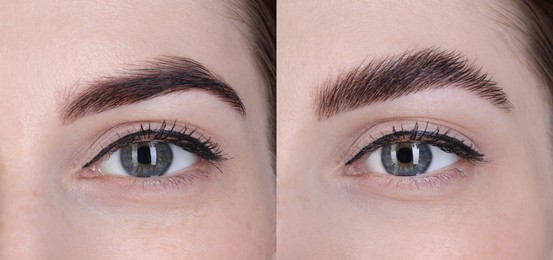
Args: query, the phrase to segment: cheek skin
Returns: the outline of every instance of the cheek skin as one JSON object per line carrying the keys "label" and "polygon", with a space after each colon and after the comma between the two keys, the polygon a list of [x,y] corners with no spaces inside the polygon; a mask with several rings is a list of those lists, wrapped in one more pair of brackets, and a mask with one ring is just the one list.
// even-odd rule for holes
{"label": "cheek skin", "polygon": [[[245,259],[256,255],[262,259],[274,252],[274,243],[272,233],[274,226],[274,217],[271,213],[274,201],[271,190],[267,188],[271,181],[270,175],[266,171],[266,162],[260,160],[253,164],[245,162],[253,156],[259,159],[267,157],[259,157],[260,153],[255,154],[245,151],[243,160],[234,161],[238,167],[231,169],[223,169],[225,173],[206,180],[214,182],[213,189],[203,185],[203,190],[194,196],[182,196],[180,202],[172,201],[174,210],[154,210],[151,206],[143,205],[142,210],[122,206],[118,212],[107,210],[93,212],[88,208],[84,208],[82,201],[68,199],[73,194],[64,194],[63,204],[48,207],[64,217],[54,217],[52,223],[55,223],[56,237],[51,237],[52,245],[64,245],[64,255],[59,257],[69,257],[73,259],[82,259],[91,254],[106,259],[124,257],[178,259],[184,256],[191,259],[223,259],[229,256]],[[48,255],[57,255],[56,250]],[[158,203],[163,204],[163,198]],[[53,215],[49,213],[42,216]]]}
{"label": "cheek skin", "polygon": [[[482,187],[477,187],[474,192],[469,193],[464,200],[450,201],[446,207],[440,205],[406,206],[400,203],[393,204],[388,201],[376,199],[367,201],[366,211],[352,210],[351,201],[336,198],[345,197],[332,187],[312,185],[303,186],[302,193],[295,189],[281,189],[295,199],[279,204],[279,210],[284,211],[296,210],[292,213],[288,212],[286,222],[282,221],[278,228],[295,234],[287,238],[296,242],[283,240],[279,245],[287,249],[282,256],[298,256],[302,259],[319,259],[331,256],[336,258],[363,259],[368,255],[377,259],[425,259],[487,259],[501,257],[505,259],[519,259],[532,256],[537,260],[543,248],[539,243],[544,234],[542,229],[543,221],[535,217],[540,214],[539,209],[526,202],[536,198],[527,192],[529,187],[519,186],[518,196],[506,198],[503,202],[497,203],[497,194],[486,195],[478,193]],[[477,194],[482,199],[474,198]],[[524,210],[525,214],[519,214]]]}

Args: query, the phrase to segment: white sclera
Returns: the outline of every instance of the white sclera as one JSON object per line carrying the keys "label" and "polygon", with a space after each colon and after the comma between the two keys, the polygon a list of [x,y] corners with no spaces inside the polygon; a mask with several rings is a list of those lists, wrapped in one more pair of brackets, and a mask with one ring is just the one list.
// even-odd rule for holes
{"label": "white sclera", "polygon": [[[444,168],[453,164],[457,162],[461,158],[456,155],[452,153],[448,153],[443,151],[437,147],[428,144],[429,149],[432,154],[432,158],[429,166],[426,172],[430,172]],[[382,148],[379,148],[371,153],[365,161],[363,165],[368,172],[372,173],[385,174],[389,174],[386,170],[382,162],[382,158],[381,154],[382,152]]]}
{"label": "white sclera", "polygon": [[[193,165],[198,162],[199,158],[198,156],[183,149],[177,146],[172,144],[168,144],[173,154],[172,160],[171,164],[167,170],[163,175],[170,175],[170,174],[187,168]],[[99,168],[103,174],[117,175],[122,176],[131,176],[125,170],[121,162],[120,156],[121,148],[110,155],[108,159],[103,161],[99,164]]]}
{"label": "white sclera", "polygon": [[430,172],[444,168],[453,164],[457,162],[460,158],[460,157],[455,154],[445,152],[435,146],[429,145],[430,150],[432,154],[432,159],[430,164],[426,172]]}
{"label": "white sclera", "polygon": [[388,174],[383,165],[381,156],[382,152],[382,148],[378,148],[377,150],[373,151],[365,161],[364,164],[365,168],[368,172],[373,173]]}

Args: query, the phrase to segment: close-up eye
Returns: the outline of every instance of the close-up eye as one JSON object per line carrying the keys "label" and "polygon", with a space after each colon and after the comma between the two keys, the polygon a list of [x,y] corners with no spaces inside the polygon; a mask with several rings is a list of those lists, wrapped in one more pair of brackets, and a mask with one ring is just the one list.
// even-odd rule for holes
{"label": "close-up eye", "polygon": [[169,176],[187,169],[197,164],[202,160],[211,164],[218,168],[215,164],[225,160],[218,144],[198,133],[198,129],[192,129],[185,127],[175,131],[176,125],[170,127],[164,122],[157,128],[153,128],[149,123],[145,128],[142,124],[137,131],[133,132],[127,130],[127,134],[112,142],[104,148],[89,162],[83,166],[84,169],[93,165],[96,172],[93,176],[104,175],[125,176],[143,178],[165,176]]}
{"label": "close-up eye", "polygon": [[198,156],[175,145],[157,141],[147,141],[129,144],[110,155],[108,159],[100,163],[98,167],[100,171],[105,174],[140,177],[152,177],[166,175],[185,169],[198,162]]}
{"label": "close-up eye", "polygon": [[454,164],[461,160],[465,160],[473,164],[484,162],[484,154],[480,153],[472,144],[467,144],[467,142],[456,134],[449,130],[445,131],[441,130],[442,126],[432,126],[434,130],[429,130],[429,123],[426,124],[423,130],[419,130],[419,125],[417,122],[412,129],[404,129],[403,125],[400,130],[396,130],[393,126],[390,134],[382,134],[382,137],[374,140],[357,152],[354,157],[347,161],[346,166],[358,161],[359,169],[366,173],[386,174],[406,177],[422,175],[428,173],[438,171]]}
{"label": "close-up eye", "polygon": [[441,169],[457,162],[461,158],[453,153],[445,152],[435,146],[418,142],[400,142],[386,145],[372,152],[363,163],[366,170],[373,173],[391,174],[397,176],[415,176]]}

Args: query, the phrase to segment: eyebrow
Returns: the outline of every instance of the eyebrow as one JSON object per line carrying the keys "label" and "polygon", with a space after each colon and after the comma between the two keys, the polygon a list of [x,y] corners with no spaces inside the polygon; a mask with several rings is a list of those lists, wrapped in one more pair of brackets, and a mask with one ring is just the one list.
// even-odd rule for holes
{"label": "eyebrow", "polygon": [[319,120],[327,119],[337,114],[353,110],[379,102],[388,101],[426,90],[453,87],[460,88],[475,94],[502,110],[511,111],[513,107],[506,94],[490,76],[459,53],[452,51],[440,50],[436,48],[428,48],[416,52],[408,51],[400,55],[377,59],[346,72],[333,79],[327,80],[320,86],[315,94],[315,113]]}
{"label": "eyebrow", "polygon": [[62,108],[61,113],[62,121],[66,124],[91,114],[99,113],[122,106],[137,103],[161,96],[183,91],[196,90],[206,91],[216,96],[229,105],[242,115],[245,116],[245,108],[236,91],[221,78],[197,61],[188,58],[173,56],[163,56],[126,71],[115,76],[104,77],[93,81],[86,90],[76,94],[71,94]]}

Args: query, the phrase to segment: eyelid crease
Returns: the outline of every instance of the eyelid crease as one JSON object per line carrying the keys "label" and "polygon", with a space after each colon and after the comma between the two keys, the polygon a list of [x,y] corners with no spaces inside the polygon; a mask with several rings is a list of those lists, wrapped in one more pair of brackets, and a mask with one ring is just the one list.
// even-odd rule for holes
{"label": "eyelid crease", "polygon": [[381,133],[382,137],[375,139],[371,137],[373,141],[359,150],[352,158],[346,161],[345,165],[350,165],[366,155],[386,145],[397,142],[411,142],[415,141],[436,146],[445,152],[454,153],[474,164],[487,162],[485,155],[481,153],[475,148],[473,144],[465,145],[465,141],[450,135],[451,131],[449,129],[444,132],[440,130],[442,126],[437,126],[436,130],[428,131],[429,122],[426,122],[424,130],[419,130],[419,124],[417,121],[411,130],[404,130],[403,125],[399,131],[392,125],[392,133],[388,134]]}

